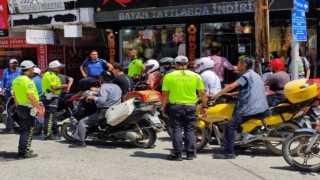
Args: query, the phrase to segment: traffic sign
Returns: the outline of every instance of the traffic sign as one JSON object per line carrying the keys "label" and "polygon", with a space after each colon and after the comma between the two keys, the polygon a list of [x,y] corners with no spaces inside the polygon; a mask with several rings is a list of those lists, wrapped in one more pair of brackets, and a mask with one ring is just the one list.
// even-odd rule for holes
{"label": "traffic sign", "polygon": [[293,10],[292,13],[292,28],[293,40],[298,42],[301,41],[307,41],[307,35],[306,20],[305,11],[297,10]]}
{"label": "traffic sign", "polygon": [[305,0],[294,0],[294,8],[295,10],[299,10],[303,11],[308,12],[309,8],[309,2]]}

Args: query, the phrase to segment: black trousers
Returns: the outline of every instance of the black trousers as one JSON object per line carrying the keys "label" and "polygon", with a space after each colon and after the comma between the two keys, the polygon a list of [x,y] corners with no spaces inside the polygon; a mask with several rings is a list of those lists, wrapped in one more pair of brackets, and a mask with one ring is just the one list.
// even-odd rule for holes
{"label": "black trousers", "polygon": [[45,136],[49,136],[53,134],[55,135],[59,133],[59,128],[57,124],[57,119],[56,115],[58,107],[59,98],[55,97],[50,100],[47,100],[44,95],[42,101],[45,107],[45,111],[44,132]]}
{"label": "black trousers", "polygon": [[20,119],[21,127],[20,139],[19,140],[18,152],[22,154],[26,154],[29,150],[30,151],[33,135],[34,128],[35,122],[36,119],[34,117],[30,116],[30,108],[25,106],[18,105],[17,108],[18,115]]}
{"label": "black trousers", "polygon": [[180,153],[183,151],[182,138],[182,130],[184,130],[185,134],[185,138],[184,142],[185,146],[185,150],[187,154],[194,154],[196,150],[195,145],[196,145],[195,136],[196,113],[196,105],[187,105],[173,104],[169,104],[168,110],[169,120],[170,127],[171,127],[173,131],[172,134],[172,141],[175,155],[176,154]]}

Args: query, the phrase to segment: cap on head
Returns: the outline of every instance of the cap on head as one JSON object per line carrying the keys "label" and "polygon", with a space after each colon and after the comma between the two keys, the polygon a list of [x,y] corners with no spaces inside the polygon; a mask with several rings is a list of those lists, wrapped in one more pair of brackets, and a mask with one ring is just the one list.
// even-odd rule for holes
{"label": "cap on head", "polygon": [[49,63],[49,67],[50,69],[55,68],[61,68],[65,67],[65,65],[60,63],[58,60],[55,60]]}
{"label": "cap on head", "polygon": [[20,65],[21,69],[28,69],[32,68],[36,66],[32,61],[28,60],[26,60],[22,61],[22,63]]}
{"label": "cap on head", "polygon": [[114,66],[115,69],[122,71],[124,71],[124,67],[117,63],[115,63]]}
{"label": "cap on head", "polygon": [[10,59],[9,63],[18,63],[18,60],[16,59]]}
{"label": "cap on head", "polygon": [[41,74],[41,70],[38,68],[34,68],[34,73]]}
{"label": "cap on head", "polygon": [[174,63],[178,63],[186,65],[187,63],[188,65],[188,58],[185,56],[178,56],[174,59]]}

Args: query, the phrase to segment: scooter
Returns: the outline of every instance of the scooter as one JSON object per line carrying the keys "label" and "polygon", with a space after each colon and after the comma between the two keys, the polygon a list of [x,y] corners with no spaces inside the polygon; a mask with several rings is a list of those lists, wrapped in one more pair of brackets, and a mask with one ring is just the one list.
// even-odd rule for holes
{"label": "scooter", "polygon": [[[246,148],[261,146],[265,146],[269,150],[275,154],[280,155],[282,154],[282,144],[285,139],[296,130],[301,128],[294,120],[306,114],[310,108],[310,105],[315,101],[317,101],[318,87],[316,83],[307,83],[306,80],[296,80],[288,83],[284,88],[285,96],[288,98],[289,102],[280,104],[278,106],[269,108],[271,114],[265,117],[254,117],[246,122],[242,123],[237,135],[235,145]],[[197,110],[198,117],[196,125],[196,147],[197,151],[202,150],[206,145],[209,142],[213,143],[215,140],[220,146],[222,141],[224,131],[228,122],[232,119],[232,115],[235,107],[235,103],[227,103],[215,104],[214,101],[209,108],[206,116],[200,116],[201,105]]]}
{"label": "scooter", "polygon": [[[105,141],[130,141],[135,147],[142,148],[146,148],[153,147],[156,141],[157,137],[155,129],[156,125],[161,123],[157,116],[155,114],[156,105],[146,104],[137,99],[130,99],[124,102],[128,104],[133,107],[133,112],[123,119],[115,124],[110,122],[106,119],[89,128],[87,132],[87,138],[93,139],[97,139]],[[61,128],[61,132],[63,137],[68,141],[74,141],[73,134],[75,131],[79,120],[88,115],[96,112],[96,107],[94,103],[86,101],[86,97],[90,95],[94,95],[92,91],[86,91],[82,96],[78,108],[81,112],[76,110],[73,116],[65,120]],[[80,110],[85,108],[85,111]],[[128,101],[132,102],[131,104]]]}

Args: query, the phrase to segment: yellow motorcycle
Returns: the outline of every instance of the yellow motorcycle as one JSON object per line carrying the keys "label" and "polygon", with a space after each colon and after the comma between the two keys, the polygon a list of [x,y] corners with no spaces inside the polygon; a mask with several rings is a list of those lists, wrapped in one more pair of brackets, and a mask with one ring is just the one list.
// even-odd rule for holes
{"label": "yellow motorcycle", "polygon": [[[294,120],[304,115],[309,109],[313,102],[317,100],[318,90],[318,85],[315,83],[309,83],[302,79],[303,80],[295,80],[287,83],[284,89],[285,96],[288,100],[288,103],[282,103],[277,106],[269,108],[270,115],[263,117],[255,117],[243,123],[238,131],[235,145],[245,148],[264,146],[272,152],[278,155],[282,155],[282,144],[286,137],[292,134],[295,130],[301,128]],[[232,115],[235,107],[235,103],[222,103],[210,105],[206,116],[201,116],[200,114],[201,106],[198,107],[197,112],[198,117],[195,130],[196,136],[196,148],[198,152],[206,146],[208,142],[212,143],[216,141],[220,145],[223,137],[223,133],[228,121],[232,119]]]}

